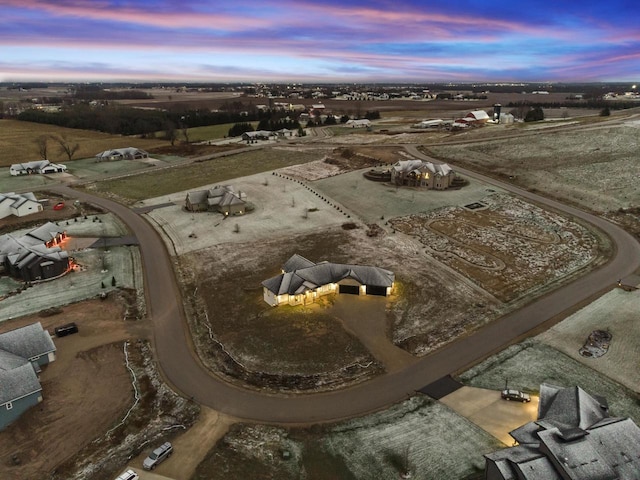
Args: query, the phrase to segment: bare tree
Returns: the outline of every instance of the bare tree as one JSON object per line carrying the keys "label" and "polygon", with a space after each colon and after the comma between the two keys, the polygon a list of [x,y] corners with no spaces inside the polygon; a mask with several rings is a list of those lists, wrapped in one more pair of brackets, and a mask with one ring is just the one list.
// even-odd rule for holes
{"label": "bare tree", "polygon": [[34,140],[38,148],[39,155],[41,159],[46,160],[48,155],[48,144],[50,139],[50,135],[41,135]]}
{"label": "bare tree", "polygon": [[177,133],[176,126],[173,122],[169,121],[167,121],[165,125],[165,138],[171,142],[171,146],[174,146],[177,139]]}
{"label": "bare tree", "polygon": [[65,154],[70,162],[77,151],[80,147],[79,143],[74,143],[63,134],[59,137],[56,138],[56,140],[60,146],[60,152]]}
{"label": "bare tree", "polygon": [[190,143],[189,138],[189,130],[188,126],[184,125],[182,125],[181,128],[182,133],[185,139],[185,143]]}

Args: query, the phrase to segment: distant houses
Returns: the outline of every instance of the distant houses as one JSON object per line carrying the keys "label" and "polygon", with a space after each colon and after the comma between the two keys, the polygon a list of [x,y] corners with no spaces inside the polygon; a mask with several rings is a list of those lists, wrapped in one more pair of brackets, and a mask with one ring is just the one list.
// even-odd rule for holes
{"label": "distant houses", "polygon": [[271,306],[277,306],[285,304],[292,305],[304,305],[312,303],[324,295],[335,294],[368,295],[386,296],[390,295],[393,288],[395,277],[394,272],[373,266],[353,265],[332,263],[324,261],[317,264],[295,253],[284,265],[282,269],[282,274],[263,281],[263,300]]}
{"label": "distant houses", "polygon": [[264,130],[260,130],[256,131],[250,131],[243,133],[241,138],[245,141],[263,140],[267,140],[279,136],[276,132]]}
{"label": "distant houses", "polygon": [[485,455],[486,461],[485,480],[528,480],[569,479],[573,480],[606,479],[638,479],[640,470],[640,428],[629,418],[610,417],[606,398],[589,394],[579,387],[565,388],[543,383],[540,387],[540,400],[537,420],[528,423],[510,432],[516,446]]}
{"label": "distant houses", "polygon": [[346,127],[351,128],[370,128],[371,124],[370,120],[366,119],[351,119],[344,123],[345,128]]}
{"label": "distant houses", "polygon": [[42,211],[44,207],[38,201],[32,192],[19,194],[10,192],[8,193],[0,193],[0,219],[10,216],[22,217],[28,215]]}
{"label": "distant houses", "polygon": [[95,157],[98,162],[106,161],[129,160],[135,160],[144,159],[149,157],[149,153],[141,149],[133,147],[127,147],[118,149],[108,150],[98,153]]}
{"label": "distant houses", "polygon": [[56,348],[48,332],[43,329],[40,322],[0,334],[0,431],[4,429],[30,408],[42,401],[42,388],[39,381],[38,374],[43,366],[55,360],[56,356]]}
{"label": "distant houses", "polygon": [[67,252],[61,249],[59,245],[66,237],[66,232],[54,223],[48,222],[24,235],[16,236],[9,234],[0,235],[0,273],[5,273],[25,282],[41,281],[57,277],[67,272],[70,267],[70,260]]}
{"label": "distant houses", "polygon": [[239,191],[236,193],[232,186],[226,185],[213,187],[213,189],[196,191],[187,193],[185,201],[185,206],[186,210],[194,212],[203,211],[216,211],[226,216],[231,215],[243,215],[246,211],[246,193]]}
{"label": "distant houses", "polygon": [[10,165],[10,174],[13,176],[36,174],[42,174],[63,173],[68,169],[64,164],[56,164],[52,163],[48,160],[39,160],[30,162],[14,164]]}
{"label": "distant houses", "polygon": [[435,164],[431,162],[425,162],[421,160],[403,160],[395,163],[391,168],[391,182],[396,185],[414,187],[425,187],[428,189],[442,190],[450,188],[456,176],[452,168],[446,164]]}

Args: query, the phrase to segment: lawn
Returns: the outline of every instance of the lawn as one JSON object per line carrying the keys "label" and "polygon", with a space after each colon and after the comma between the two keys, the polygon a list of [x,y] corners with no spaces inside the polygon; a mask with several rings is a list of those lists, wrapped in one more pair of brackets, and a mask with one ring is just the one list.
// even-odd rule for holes
{"label": "lawn", "polygon": [[235,178],[273,170],[287,166],[310,162],[317,159],[317,155],[312,151],[295,151],[283,149],[265,148],[202,162],[197,162],[184,166],[141,174],[118,179],[99,182],[90,187],[100,194],[106,194],[115,196],[125,203],[131,204],[141,200],[160,196],[191,189],[196,189],[200,186],[221,182]]}
{"label": "lawn", "polygon": [[[109,149],[126,147],[130,146],[144,149],[148,149],[167,144],[167,140],[151,139],[143,139],[136,137],[126,137],[87,130],[73,129],[44,124],[4,119],[0,119],[0,126],[0,166],[8,166],[12,164],[37,160],[41,159],[36,139],[43,135],[58,137],[64,134],[71,144],[79,143],[79,148],[73,158],[85,158],[92,157],[97,153]],[[67,156],[60,152],[60,148],[55,140],[49,140],[47,158],[54,163],[64,163],[71,169],[72,165]]]}

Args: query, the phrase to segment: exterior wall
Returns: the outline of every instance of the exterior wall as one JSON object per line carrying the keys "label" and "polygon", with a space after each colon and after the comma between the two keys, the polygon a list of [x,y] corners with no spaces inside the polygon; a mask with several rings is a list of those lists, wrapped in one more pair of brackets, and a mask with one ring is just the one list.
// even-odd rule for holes
{"label": "exterior wall", "polygon": [[278,303],[278,299],[276,295],[265,287],[263,287],[263,298],[265,302],[272,306],[276,306],[280,303]]}
{"label": "exterior wall", "polygon": [[187,200],[186,200],[185,204],[185,208],[189,211],[197,212],[200,211],[207,211],[209,206],[205,203],[192,203]]}
{"label": "exterior wall", "polygon": [[7,427],[8,425],[16,420],[25,412],[30,408],[38,404],[42,399],[41,391],[37,391],[26,396],[11,402],[0,405],[0,431]]}
{"label": "exterior wall", "polygon": [[65,260],[55,261],[44,259],[39,259],[39,261],[24,268],[20,269],[15,273],[23,280],[28,281],[44,280],[62,275],[69,267],[69,261],[67,257]]}
{"label": "exterior wall", "polygon": [[17,208],[12,208],[12,213],[16,216],[20,217],[38,212],[44,210],[41,204],[37,202],[33,201],[27,201],[22,205],[16,209]]}

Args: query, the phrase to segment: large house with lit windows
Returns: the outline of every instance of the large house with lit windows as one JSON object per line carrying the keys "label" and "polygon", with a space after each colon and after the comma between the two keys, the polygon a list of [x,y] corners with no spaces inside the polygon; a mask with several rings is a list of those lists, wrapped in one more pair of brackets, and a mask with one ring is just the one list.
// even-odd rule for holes
{"label": "large house with lit windows", "polygon": [[425,162],[421,160],[401,160],[392,165],[391,170],[391,182],[396,185],[402,186],[419,187],[424,187],[428,189],[443,190],[449,188],[455,178],[455,174],[452,168],[446,164],[435,164],[431,162]]}
{"label": "large house with lit windows", "polygon": [[54,278],[68,272],[70,265],[70,260],[67,251],[62,250],[60,245],[66,237],[66,232],[60,227],[51,221],[20,236],[9,234],[0,235],[0,273],[4,272],[25,282],[30,282]]}
{"label": "large house with lit windows", "polygon": [[395,277],[394,273],[378,267],[332,263],[324,261],[317,264],[295,253],[284,265],[281,274],[266,280],[262,283],[264,301],[272,306],[285,305],[304,305],[312,303],[324,295],[333,294],[368,295],[386,296],[390,295],[393,289]]}

